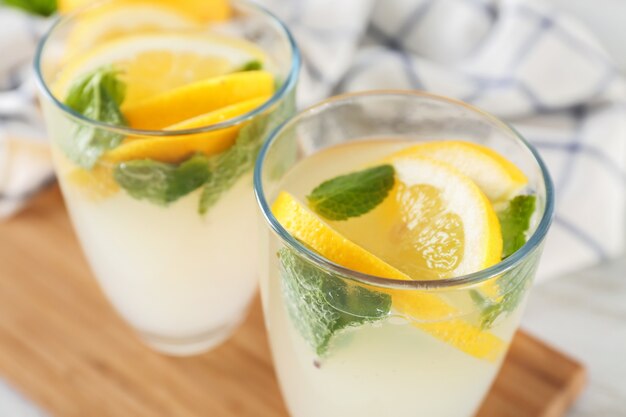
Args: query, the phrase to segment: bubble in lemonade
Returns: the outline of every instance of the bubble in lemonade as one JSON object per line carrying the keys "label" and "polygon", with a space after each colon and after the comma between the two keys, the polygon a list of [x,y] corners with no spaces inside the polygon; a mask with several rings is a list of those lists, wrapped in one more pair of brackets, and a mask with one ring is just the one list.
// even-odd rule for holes
{"label": "bubble in lemonade", "polygon": [[[277,268],[270,268],[269,278],[263,286],[271,344],[283,393],[293,417],[371,417],[388,416],[472,417],[492,382],[518,324],[522,302],[536,262],[529,259],[521,269],[475,285],[434,291],[378,287],[357,282],[313,264],[295,250],[271,240],[269,254],[278,253]],[[271,210],[283,227],[305,246],[330,261],[354,271],[404,281],[445,279],[480,271],[499,262],[524,244],[535,208],[535,196],[528,192],[526,175],[510,162],[487,147],[464,141],[407,142],[388,139],[355,141],[329,147],[297,163],[283,178]]]}
{"label": "bubble in lemonade", "polygon": [[[155,348],[173,354],[192,354],[206,349],[225,339],[242,319],[256,287],[255,206],[250,172],[266,131],[281,122],[293,111],[293,82],[288,82],[293,56],[285,31],[269,15],[251,5],[225,1],[159,1],[123,0],[101,3],[57,25],[43,49],[41,61],[57,68],[44,80],[57,100],[92,123],[70,116],[50,100],[42,100],[53,142],[56,170],[77,234],[98,281],[120,314]],[[250,41],[251,36],[262,40],[261,44]],[[273,97],[273,105],[265,105]]]}

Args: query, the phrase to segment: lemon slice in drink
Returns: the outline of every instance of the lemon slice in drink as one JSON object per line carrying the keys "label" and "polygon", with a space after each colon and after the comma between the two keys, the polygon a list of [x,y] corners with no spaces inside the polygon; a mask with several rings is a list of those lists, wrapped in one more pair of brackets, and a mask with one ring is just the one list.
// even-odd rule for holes
{"label": "lemon slice in drink", "polygon": [[[169,7],[187,15],[189,18],[202,21],[213,20],[219,21],[228,18],[231,13],[229,2],[226,0],[121,0],[107,5],[110,9],[125,5],[147,4],[153,7],[156,6]],[[90,3],[95,3],[97,0],[58,0],[57,4],[59,12],[64,13],[70,12],[80,7],[83,7]]]}
{"label": "lemon slice in drink", "polygon": [[[104,162],[118,162],[136,159],[151,159],[163,162],[179,162],[194,153],[199,152],[210,156],[223,151],[233,144],[240,130],[245,123],[218,130],[191,135],[143,139],[134,139],[126,138],[121,145],[104,154]],[[212,125],[244,114],[258,107],[268,100],[270,96],[261,96],[213,111],[203,115],[166,127],[165,130],[180,130]]]}
{"label": "lemon slice in drink", "polygon": [[[99,43],[121,38],[134,33],[179,30],[200,29],[203,22],[226,20],[230,15],[230,8],[227,0],[118,0],[86,10],[79,17],[69,36],[68,44],[72,51],[78,52],[94,46]],[[68,4],[64,9],[71,8]]]}
{"label": "lemon slice in drink", "polygon": [[102,44],[85,53],[81,53],[69,59],[53,86],[55,94],[62,98],[66,95],[70,85],[80,76],[104,65],[114,65],[120,72],[121,79],[126,83],[125,104],[129,105],[167,91],[208,78],[223,75],[240,67],[247,62],[255,60],[267,64],[268,60],[263,51],[247,41],[210,34],[189,34],[160,33],[128,36]]}
{"label": "lemon slice in drink", "polygon": [[142,129],[161,129],[173,124],[223,107],[254,98],[271,95],[274,90],[274,78],[272,74],[266,71],[247,71],[229,74],[219,77],[211,78],[177,88],[135,103],[127,105],[122,105],[122,111],[131,127]]}
{"label": "lemon slice in drink", "polygon": [[[396,173],[396,184],[384,202],[370,213],[344,222],[326,222],[285,191],[280,194],[271,208],[279,222],[295,237],[326,258],[338,264],[360,272],[402,280],[414,279],[395,263],[399,260],[389,254],[398,246],[395,236],[382,232],[389,224],[389,218],[405,223],[402,240],[415,238],[412,256],[421,256],[425,267],[434,260],[434,274],[440,273],[436,268],[443,268],[448,276],[481,270],[499,261],[502,249],[499,223],[489,202],[477,186],[451,166],[426,158],[400,158],[393,163]],[[428,292],[385,290],[392,295],[393,308],[416,319],[415,326],[466,353],[481,359],[496,360],[505,349],[505,343],[494,335],[464,320],[456,318],[461,312],[437,294]],[[359,219],[353,228],[342,227],[341,233],[336,227],[340,223],[351,223]],[[364,235],[372,236],[365,245],[361,245]],[[455,229],[455,238],[448,238]],[[355,230],[366,230],[361,235]],[[420,235],[418,228],[427,234]],[[376,222],[388,223],[376,226]],[[437,242],[437,236],[445,238]],[[447,253],[451,259],[444,259]],[[419,215],[420,223],[415,223]],[[420,242],[420,236],[426,239]]]}
{"label": "lemon slice in drink", "polygon": [[377,207],[366,215],[353,218],[347,221],[330,221],[330,225],[348,238],[416,280],[449,278],[482,270],[500,261],[502,253],[502,239],[500,225],[491,203],[477,185],[450,165],[432,159],[411,154],[410,156],[394,155],[381,161],[394,165],[396,181],[387,198]]}
{"label": "lemon slice in drink", "polygon": [[465,141],[433,141],[412,146],[391,156],[391,159],[416,156],[426,156],[446,163],[453,166],[460,172],[474,181],[490,200],[495,203],[509,200],[528,184],[528,180],[524,173],[514,164],[490,148],[477,144]]}

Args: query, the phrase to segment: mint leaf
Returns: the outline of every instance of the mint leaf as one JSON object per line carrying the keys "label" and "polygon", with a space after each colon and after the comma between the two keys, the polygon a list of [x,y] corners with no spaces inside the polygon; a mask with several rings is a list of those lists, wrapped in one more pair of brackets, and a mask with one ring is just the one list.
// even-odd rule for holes
{"label": "mint leaf", "polygon": [[261,61],[257,60],[250,60],[242,65],[236,72],[245,71],[249,71],[260,70],[263,68],[263,64]]}
{"label": "mint leaf", "polygon": [[[90,119],[117,125],[127,125],[119,107],[124,98],[125,86],[117,77],[118,73],[112,66],[103,66],[81,77],[70,87],[65,104],[77,112]],[[60,146],[71,160],[84,168],[90,169],[104,152],[117,146],[124,137],[117,133],[76,122],[72,133],[62,137],[60,141]]]}
{"label": "mint leaf", "polygon": [[470,295],[475,304],[481,309],[480,318],[480,325],[483,330],[492,328],[495,322],[500,316],[515,311],[523,300],[532,281],[538,264],[537,259],[538,255],[536,251],[523,261],[523,263],[499,277],[497,281],[500,294],[503,298],[498,302],[486,297],[476,290],[471,290]]}
{"label": "mint leaf", "polygon": [[211,177],[209,158],[199,153],[179,164],[164,163],[152,160],[137,160],[124,162],[117,165],[114,171],[114,177],[117,183],[135,198],[147,200],[160,205],[166,205],[177,200],[183,196],[188,194],[206,183]]}
{"label": "mint leaf", "polygon": [[29,13],[44,16],[49,16],[53,14],[57,9],[57,0],[1,0],[0,5],[5,5],[21,9]]}
{"label": "mint leaf", "polygon": [[302,336],[318,355],[322,356],[327,353],[331,339],[341,330],[385,318],[389,313],[391,306],[391,295],[372,291],[356,285],[349,285],[343,279],[324,271],[309,263],[287,248],[283,248],[277,253],[282,266],[281,277],[283,292],[288,312],[295,326]]}
{"label": "mint leaf", "polygon": [[530,220],[535,210],[536,202],[536,196],[532,195],[520,195],[510,200],[508,206],[503,210],[497,213],[501,226],[503,241],[503,258],[508,257],[520,248],[526,243],[526,233],[530,226]]}
{"label": "mint leaf", "polygon": [[[518,266],[497,279],[499,294],[502,298],[497,302],[485,296],[477,290],[471,290],[470,295],[475,304],[481,309],[481,328],[486,329],[491,328],[497,318],[506,313],[514,311],[523,299],[529,282],[533,279],[536,263],[536,253],[529,256]],[[530,221],[536,206],[536,195],[520,195],[510,200],[507,207],[497,213],[500,222],[503,241],[503,259],[509,256],[523,246],[526,242],[526,234],[530,226]]]}
{"label": "mint leaf", "polygon": [[234,145],[222,153],[211,158],[211,167],[212,175],[205,185],[201,195],[198,210],[200,214],[205,214],[219,199],[222,194],[230,188],[246,173],[251,171],[262,144],[268,133],[294,113],[295,109],[294,93],[292,92],[281,101],[277,108],[254,119],[241,129]]}
{"label": "mint leaf", "polygon": [[318,214],[327,219],[337,221],[360,216],[370,211],[380,204],[387,196],[394,184],[394,170],[393,166],[386,164],[345,175],[339,176],[324,182],[314,189],[307,199],[310,207]]}

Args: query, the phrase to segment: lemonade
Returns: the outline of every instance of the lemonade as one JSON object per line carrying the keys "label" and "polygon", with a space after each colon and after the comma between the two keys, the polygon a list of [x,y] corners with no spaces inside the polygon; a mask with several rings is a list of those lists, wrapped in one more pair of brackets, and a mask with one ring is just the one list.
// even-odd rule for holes
{"label": "lemonade", "polygon": [[[440,106],[440,118],[452,117],[455,127],[484,117],[485,128],[495,121],[466,107],[467,119],[457,110],[459,104],[435,97],[396,92],[369,93],[335,98],[292,119],[264,147],[256,173],[256,193],[264,214],[274,232],[263,236],[262,296],[275,365],[287,406],[293,417],[347,417],[392,416],[467,417],[474,415],[497,374],[518,324],[541,249],[535,235],[549,224],[551,205],[545,191],[551,184],[531,169],[525,171],[485,143],[501,142],[501,149],[513,149],[517,136],[495,135],[505,130],[480,130],[485,137],[437,138],[449,134],[462,135],[442,126],[437,133],[421,119],[398,122],[393,106],[407,110],[406,115],[433,118],[433,107]],[[519,166],[532,166],[532,157],[528,153]],[[518,154],[523,155],[524,147],[518,142]]]}
{"label": "lemonade", "polygon": [[256,287],[257,267],[254,201],[251,170],[265,134],[293,112],[298,59],[292,39],[282,24],[266,12],[244,2],[215,0],[205,2],[121,0],[102,3],[61,20],[42,44],[37,61],[43,95],[42,104],[52,142],[57,176],[78,236],[96,278],[118,312],[158,351],[183,355],[201,352],[223,341],[243,319]]}

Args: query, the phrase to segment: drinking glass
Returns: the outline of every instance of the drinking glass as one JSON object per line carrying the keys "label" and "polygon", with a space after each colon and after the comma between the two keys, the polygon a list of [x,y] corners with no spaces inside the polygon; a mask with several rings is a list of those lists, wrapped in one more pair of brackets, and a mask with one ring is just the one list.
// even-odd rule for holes
{"label": "drinking glass", "polygon": [[[425,93],[401,91],[372,91],[334,97],[300,113],[273,132],[262,148],[255,169],[255,191],[262,214],[261,253],[261,294],[274,362],[284,398],[292,417],[372,417],[389,416],[468,417],[474,415],[493,382],[517,328],[553,214],[554,198],[550,176],[536,150],[509,126],[483,111],[458,101]],[[369,275],[333,263],[290,234],[272,213],[271,207],[279,192],[284,189],[301,198],[314,186],[349,169],[352,163],[362,166],[387,156],[364,152],[361,156],[358,147],[347,157],[335,157],[328,151],[328,162],[317,157],[314,169],[293,171],[293,166],[327,148],[370,139],[376,141],[418,142],[457,139],[487,146],[509,159],[526,174],[529,180],[527,191],[536,195],[537,205],[528,239],[523,247],[494,266],[468,275],[451,278],[404,281]],[[483,296],[494,288],[499,292],[492,297]],[[327,345],[329,332],[339,329]],[[380,307],[386,302],[391,302],[390,311]]]}
{"label": "drinking glass", "polygon": [[[56,173],[76,232],[93,273],[112,305],[148,345],[167,354],[188,355],[205,351],[225,340],[243,319],[257,286],[257,260],[254,194],[252,188],[252,167],[266,133],[294,112],[294,97],[300,61],[296,45],[286,26],[269,12],[252,2],[232,0],[222,12],[210,9],[212,2],[184,1],[175,4],[192,16],[224,14],[220,19],[189,23],[175,10],[168,12],[163,2],[130,2],[102,1],[62,17],[50,30],[39,46],[35,65],[42,107],[51,141]],[[89,62],[103,66],[118,58],[111,52],[155,54],[161,58],[148,58],[147,78],[136,80],[144,88],[162,88],[149,77],[150,71],[162,71],[166,65],[183,77],[200,48],[214,50],[217,57],[198,70],[208,76],[223,66],[220,55],[227,51],[234,60],[251,50],[264,56],[264,68],[271,73],[271,85],[276,87],[266,100],[241,114],[186,128],[162,129],[133,128],[88,118],[69,106],[58,88],[69,68]],[[194,144],[190,151],[174,146],[179,155],[161,151],[159,162],[143,157],[131,161],[113,162],[97,152],[97,144],[114,142],[144,144],[143,152],[164,143],[171,147],[172,141]],[[161,52],[177,47],[178,65],[166,60]],[[198,158],[186,162],[170,161],[182,156],[187,157],[197,151]],[[250,62],[236,72],[258,69],[259,62]],[[127,19],[121,27],[110,28],[121,18]],[[118,18],[103,21],[105,12]]]}

